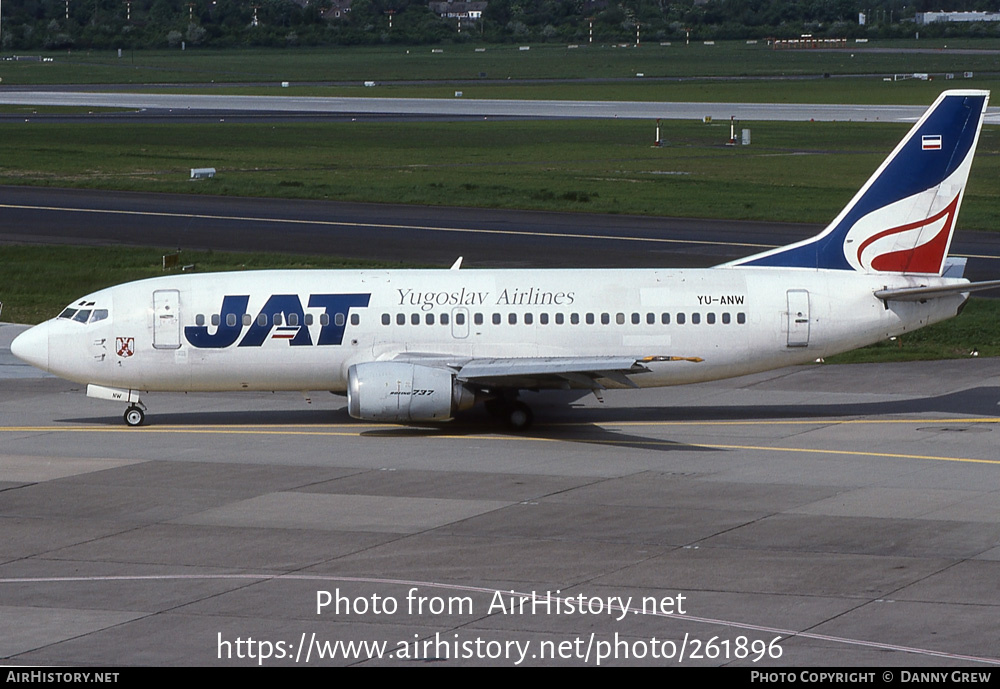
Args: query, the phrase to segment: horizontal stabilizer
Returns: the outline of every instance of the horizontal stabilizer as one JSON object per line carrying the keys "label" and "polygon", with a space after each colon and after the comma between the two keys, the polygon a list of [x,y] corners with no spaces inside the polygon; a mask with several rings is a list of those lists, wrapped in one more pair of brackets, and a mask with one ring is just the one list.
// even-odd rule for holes
{"label": "horizontal stabilizer", "polygon": [[878,290],[874,293],[877,298],[888,301],[921,301],[953,295],[957,293],[967,293],[1000,288],[1000,280],[989,281],[942,286],[929,286]]}

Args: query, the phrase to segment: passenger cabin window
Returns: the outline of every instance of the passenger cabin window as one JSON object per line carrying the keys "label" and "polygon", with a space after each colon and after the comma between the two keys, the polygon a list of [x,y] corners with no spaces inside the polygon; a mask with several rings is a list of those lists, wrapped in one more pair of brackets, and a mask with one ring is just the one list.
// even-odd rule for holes
{"label": "passenger cabin window", "polygon": [[[235,327],[237,323],[237,318],[235,313],[227,313],[226,316],[226,323],[228,327]],[[244,320],[249,319],[249,314],[244,314]]]}
{"label": "passenger cabin window", "polygon": [[351,325],[357,326],[360,322],[360,316],[357,314],[352,314],[351,317]]}
{"label": "passenger cabin window", "polygon": [[385,313],[386,314],[382,314],[382,316],[381,321],[384,326],[390,325],[391,322],[391,318],[389,314]]}
{"label": "passenger cabin window", "polygon": [[[252,315],[245,313],[242,316],[242,324],[245,326],[250,326],[253,321]],[[235,318],[235,314],[227,314],[227,323],[230,327],[234,327],[236,324]],[[232,318],[228,317],[232,315]]]}

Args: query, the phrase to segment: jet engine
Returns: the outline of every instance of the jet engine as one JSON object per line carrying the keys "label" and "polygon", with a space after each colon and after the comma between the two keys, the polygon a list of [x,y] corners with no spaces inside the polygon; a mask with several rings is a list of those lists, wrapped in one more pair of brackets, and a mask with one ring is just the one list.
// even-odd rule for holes
{"label": "jet engine", "polygon": [[451,420],[457,411],[471,407],[476,401],[475,392],[455,380],[455,374],[447,369],[400,362],[370,362],[350,366],[348,373],[348,410],[351,417],[368,421],[409,423],[414,422],[438,422]]}

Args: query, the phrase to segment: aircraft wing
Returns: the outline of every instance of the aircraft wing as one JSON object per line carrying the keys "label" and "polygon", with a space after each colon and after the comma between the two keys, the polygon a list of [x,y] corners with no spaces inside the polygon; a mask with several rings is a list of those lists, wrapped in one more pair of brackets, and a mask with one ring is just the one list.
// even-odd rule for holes
{"label": "aircraft wing", "polygon": [[1000,280],[931,287],[927,286],[877,290],[874,294],[878,299],[889,301],[925,301],[930,299],[942,297],[959,293],[965,293],[1000,288]]}
{"label": "aircraft wing", "polygon": [[450,368],[455,371],[457,380],[479,386],[527,389],[539,388],[558,389],[587,389],[598,390],[610,387],[639,387],[627,376],[649,372],[648,363],[675,361],[701,362],[699,357],[651,356],[638,358],[617,356],[569,357],[478,358],[463,360],[430,354],[405,354],[394,359],[426,365]]}

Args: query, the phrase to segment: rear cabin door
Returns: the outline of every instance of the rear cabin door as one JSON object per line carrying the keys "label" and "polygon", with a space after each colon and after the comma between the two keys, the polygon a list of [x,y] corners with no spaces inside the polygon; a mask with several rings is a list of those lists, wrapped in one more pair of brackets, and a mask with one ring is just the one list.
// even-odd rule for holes
{"label": "rear cabin door", "polygon": [[809,293],[805,290],[787,290],[787,347],[805,347],[809,345],[810,327]]}

